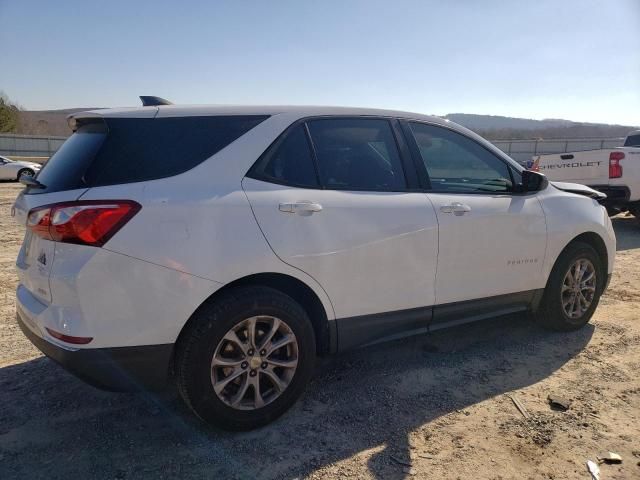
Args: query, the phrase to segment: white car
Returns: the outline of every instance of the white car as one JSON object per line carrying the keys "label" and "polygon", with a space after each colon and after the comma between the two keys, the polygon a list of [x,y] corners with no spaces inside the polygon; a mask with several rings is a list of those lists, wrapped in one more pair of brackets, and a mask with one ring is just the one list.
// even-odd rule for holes
{"label": "white car", "polygon": [[3,156],[0,156],[0,180],[19,180],[22,175],[31,177],[35,176],[41,169],[41,165],[33,162],[15,161]]}
{"label": "white car", "polygon": [[15,216],[28,227],[18,259],[17,318],[26,336],[47,355],[90,383],[110,389],[152,388],[173,380],[186,403],[204,421],[229,429],[249,429],[268,423],[286,411],[302,392],[313,371],[316,356],[505,314],[530,312],[542,326],[565,331],[580,328],[590,320],[614,266],[615,236],[597,192],[579,185],[552,186],[540,173],[527,171],[488,142],[460,126],[438,118],[411,113],[371,109],[318,107],[157,106],[78,113],[72,120],[75,132],[15,201]]}

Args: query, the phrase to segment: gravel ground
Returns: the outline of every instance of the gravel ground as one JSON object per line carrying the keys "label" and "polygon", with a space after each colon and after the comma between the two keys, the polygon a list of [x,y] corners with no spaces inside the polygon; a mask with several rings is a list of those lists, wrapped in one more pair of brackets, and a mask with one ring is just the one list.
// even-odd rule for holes
{"label": "gravel ground", "polygon": [[[611,450],[623,456],[622,465],[601,465],[602,480],[640,478],[640,324],[640,227],[633,217],[617,217],[614,222],[618,238],[617,266],[612,283],[590,325],[577,332],[556,335],[541,330],[524,317],[502,318],[324,359],[306,393],[290,412],[271,425],[254,432],[233,434],[207,429],[195,420],[171,391],[161,395],[104,393],[86,385],[40,355],[15,325],[14,290],[17,282],[13,265],[24,233],[9,216],[10,206],[20,188],[14,183],[1,183],[0,192],[0,478],[56,478],[109,479],[168,478],[256,479],[289,478],[331,479],[338,478],[573,479],[590,478],[584,463],[604,451]],[[553,411],[546,401],[550,393],[574,400],[567,412]],[[528,411],[530,418],[523,418],[510,398],[515,395]]]}

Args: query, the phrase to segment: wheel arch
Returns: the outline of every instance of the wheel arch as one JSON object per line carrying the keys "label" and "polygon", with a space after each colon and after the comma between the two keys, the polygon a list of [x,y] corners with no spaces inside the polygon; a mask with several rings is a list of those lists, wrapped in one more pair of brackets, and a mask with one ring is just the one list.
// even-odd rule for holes
{"label": "wheel arch", "polygon": [[600,235],[594,232],[584,232],[573,238],[564,248],[561,252],[558,258],[565,253],[566,250],[572,245],[576,243],[585,243],[593,247],[596,251],[601,261],[601,265],[605,274],[608,272],[608,253],[605,241]]}
{"label": "wheel arch", "polygon": [[177,345],[180,341],[182,336],[195,317],[195,314],[204,303],[215,302],[216,298],[229,291],[246,286],[259,286],[272,288],[291,297],[302,306],[309,316],[316,336],[316,351],[318,355],[329,353],[335,350],[336,340],[335,322],[330,321],[325,308],[320,298],[312,288],[301,280],[290,275],[280,273],[271,272],[247,275],[224,285],[202,302],[182,328],[176,340]]}
{"label": "wheel arch", "polygon": [[35,170],[34,172],[33,168],[27,167],[22,167],[18,169],[16,175],[16,179],[19,180],[23,172],[28,171],[32,172],[33,175],[35,175]]}

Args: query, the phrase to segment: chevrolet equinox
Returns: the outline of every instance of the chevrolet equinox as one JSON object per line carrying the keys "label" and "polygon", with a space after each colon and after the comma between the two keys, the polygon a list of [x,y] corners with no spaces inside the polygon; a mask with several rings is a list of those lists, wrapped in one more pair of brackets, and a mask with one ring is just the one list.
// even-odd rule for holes
{"label": "chevrolet equinox", "polygon": [[615,236],[600,193],[582,185],[549,182],[541,173],[527,171],[493,145],[467,129],[440,118],[404,112],[355,108],[323,107],[178,106],[156,97],[143,97],[143,107],[79,112],[68,119],[74,133],[36,176],[21,179],[26,186],[14,203],[14,214],[27,230],[18,258],[17,319],[25,335],[45,354],[92,385],[112,390],[156,388],[173,381],[186,404],[204,421],[227,429],[246,430],[266,424],[285,412],[305,390],[317,356],[505,314],[526,313],[546,328],[567,332],[588,323],[608,282],[614,265]]}

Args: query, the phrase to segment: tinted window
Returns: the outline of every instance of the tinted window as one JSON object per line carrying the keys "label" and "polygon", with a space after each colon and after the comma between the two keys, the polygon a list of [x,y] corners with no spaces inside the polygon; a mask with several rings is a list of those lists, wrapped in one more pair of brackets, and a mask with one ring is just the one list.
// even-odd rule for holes
{"label": "tinted window", "polygon": [[30,189],[29,193],[40,193],[87,187],[142,181],[172,176],[189,170],[219,151],[264,120],[266,116],[207,116],[152,119],[128,118],[107,119],[102,123],[86,125],[71,136],[47,163],[38,176],[38,180],[48,188],[38,190]]}
{"label": "tinted window", "polygon": [[624,146],[640,146],[640,134],[636,134],[632,135],[629,135],[626,139]]}
{"label": "tinted window", "polygon": [[106,125],[99,123],[84,126],[78,129],[45,164],[41,171],[37,175],[37,180],[47,187],[43,189],[33,189],[27,188],[26,193],[46,193],[87,187],[82,179],[85,172],[106,138]]}
{"label": "tinted window", "polygon": [[264,180],[295,186],[308,187],[318,187],[318,181],[310,148],[306,133],[303,125],[299,125],[287,133],[283,140],[258,161],[250,176]]}
{"label": "tinted window", "polygon": [[309,127],[316,155],[321,182],[326,188],[360,190],[383,191],[404,190],[406,184],[395,139],[389,121],[380,119],[345,119],[321,119],[308,122]]}
{"label": "tinted window", "polygon": [[445,128],[430,125],[415,123],[409,123],[420,153],[430,179],[432,191],[478,192],[505,192],[512,190],[512,181],[507,164],[476,142],[460,134]]}
{"label": "tinted window", "polygon": [[221,116],[219,117],[192,117],[149,119],[116,119],[107,121],[109,132],[106,140],[85,175],[86,182],[90,185],[105,185],[138,181],[167,177],[187,171],[219,151],[264,120],[265,116]]}

